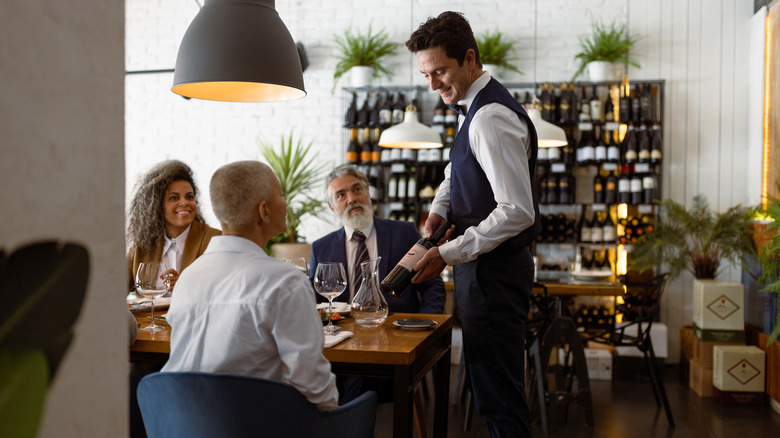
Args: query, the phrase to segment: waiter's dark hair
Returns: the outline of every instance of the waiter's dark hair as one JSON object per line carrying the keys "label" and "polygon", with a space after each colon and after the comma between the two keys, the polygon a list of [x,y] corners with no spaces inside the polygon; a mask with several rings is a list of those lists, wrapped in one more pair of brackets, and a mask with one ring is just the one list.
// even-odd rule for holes
{"label": "waiter's dark hair", "polygon": [[475,58],[477,66],[482,67],[477,43],[468,21],[462,13],[450,11],[446,11],[435,17],[431,17],[416,30],[405,44],[412,53],[441,46],[447,56],[456,60],[462,67],[467,51],[471,49],[475,50]]}

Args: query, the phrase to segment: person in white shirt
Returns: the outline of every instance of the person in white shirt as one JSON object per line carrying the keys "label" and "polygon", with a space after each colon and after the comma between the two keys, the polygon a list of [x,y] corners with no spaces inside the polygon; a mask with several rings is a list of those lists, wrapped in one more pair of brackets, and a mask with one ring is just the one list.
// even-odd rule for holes
{"label": "person in white shirt", "polygon": [[226,165],[217,170],[211,179],[210,194],[214,212],[222,227],[223,235],[212,238],[204,254],[192,263],[180,276],[167,316],[172,329],[170,358],[161,371],[199,371],[253,376],[289,383],[297,389],[322,412],[337,408],[338,393],[330,364],[322,353],[324,341],[321,321],[315,310],[315,301],[308,278],[289,264],[269,257],[263,250],[269,239],[285,230],[286,206],[280,184],[270,167],[257,161],[242,161]]}

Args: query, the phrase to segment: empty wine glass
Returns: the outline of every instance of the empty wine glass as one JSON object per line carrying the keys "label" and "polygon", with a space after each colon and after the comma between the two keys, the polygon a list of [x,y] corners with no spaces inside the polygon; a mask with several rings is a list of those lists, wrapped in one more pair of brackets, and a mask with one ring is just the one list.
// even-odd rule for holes
{"label": "empty wine glass", "polygon": [[314,280],[314,285],[317,292],[329,300],[328,315],[328,324],[324,329],[325,334],[329,335],[334,333],[335,327],[332,323],[331,316],[333,312],[332,307],[333,299],[342,294],[346,288],[347,284],[347,280],[343,264],[339,262],[331,262],[329,263],[319,263],[316,269]]}
{"label": "empty wine glass", "polygon": [[142,263],[139,265],[136,277],[136,292],[142,296],[151,300],[151,324],[140,330],[154,332],[164,330],[164,328],[155,324],[154,319],[154,309],[155,299],[161,296],[167,292],[169,281],[168,269],[164,263],[160,262],[152,262],[148,263]]}
{"label": "empty wine glass", "polygon": [[306,261],[304,257],[294,257],[290,258],[283,258],[283,261],[288,263],[292,265],[307,276],[309,275],[309,273]]}

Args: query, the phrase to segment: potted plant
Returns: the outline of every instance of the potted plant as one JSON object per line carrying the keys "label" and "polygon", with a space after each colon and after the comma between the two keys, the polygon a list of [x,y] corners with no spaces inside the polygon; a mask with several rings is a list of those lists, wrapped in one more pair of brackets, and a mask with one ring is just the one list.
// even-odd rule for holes
{"label": "potted plant", "polygon": [[[762,269],[762,271],[758,281],[765,286],[760,292],[780,294],[780,232],[780,199],[776,198],[770,196],[766,209],[762,211],[764,220],[762,225],[760,242],[761,244],[758,250],[758,256]],[[780,299],[776,298],[777,314],[774,328],[769,335],[767,345],[780,336]],[[754,236],[759,233],[754,233]]]}
{"label": "potted plant", "polygon": [[662,264],[669,268],[670,279],[674,279],[684,271],[689,271],[698,279],[714,279],[718,273],[722,261],[740,262],[744,268],[743,252],[754,252],[749,225],[751,209],[739,206],[733,207],[722,213],[712,212],[704,196],[696,195],[690,210],[670,199],[658,203],[665,217],[654,221],[652,232],[644,234],[633,247],[629,259],[632,267],[638,270],[651,269]]}
{"label": "potted plant", "polygon": [[579,36],[581,51],[574,57],[580,61],[579,67],[572,78],[572,82],[588,68],[590,81],[596,82],[620,80],[619,73],[620,64],[629,64],[640,69],[639,63],[631,57],[631,52],[639,38],[625,36],[626,25],[618,26],[613,22],[608,28],[595,20],[592,25],[593,29],[592,34],[585,36]]}
{"label": "potted plant", "polygon": [[476,40],[479,51],[480,59],[484,69],[494,76],[498,76],[498,70],[501,68],[522,74],[520,70],[510,62],[520,58],[512,57],[515,41],[505,38],[501,31],[496,30],[492,32],[487,32],[476,37]]}
{"label": "potted plant", "polygon": [[337,80],[350,70],[353,87],[369,86],[371,78],[379,78],[382,74],[389,79],[392,74],[383,64],[383,58],[394,53],[398,44],[390,41],[388,35],[384,30],[374,33],[370,24],[367,33],[363,34],[358,31],[353,33],[352,28],[347,28],[342,35],[334,35],[334,40],[340,51],[337,57],[338,61],[334,74],[334,90]]}
{"label": "potted plant", "polygon": [[[287,138],[283,134],[278,148],[260,139],[261,153],[280,181],[284,199],[288,203],[286,216],[287,230],[269,241],[266,252],[275,256],[281,256],[274,253],[277,249],[272,248],[279,243],[287,243],[292,244],[301,243],[301,239],[298,229],[302,217],[308,214],[318,218],[325,210],[324,203],[314,188],[319,186],[326,167],[324,163],[317,164],[317,154],[309,154],[313,142],[304,145],[302,138],[295,139],[292,131]],[[304,248],[305,256],[308,260],[309,254]]]}

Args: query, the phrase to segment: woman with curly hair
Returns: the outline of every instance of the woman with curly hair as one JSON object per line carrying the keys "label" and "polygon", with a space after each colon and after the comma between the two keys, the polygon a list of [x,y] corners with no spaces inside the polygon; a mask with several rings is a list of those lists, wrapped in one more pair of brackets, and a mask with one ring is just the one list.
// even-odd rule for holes
{"label": "woman with curly hair", "polygon": [[134,288],[134,283],[139,264],[143,262],[160,261],[165,263],[171,276],[169,291],[172,291],[180,272],[204,252],[211,238],[222,233],[219,230],[209,227],[197,210],[197,189],[190,167],[180,161],[171,160],[159,163],[147,172],[136,186],[135,193],[130,203],[127,233],[128,249],[127,260],[130,279],[130,289]]}

